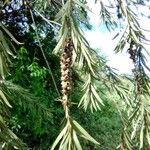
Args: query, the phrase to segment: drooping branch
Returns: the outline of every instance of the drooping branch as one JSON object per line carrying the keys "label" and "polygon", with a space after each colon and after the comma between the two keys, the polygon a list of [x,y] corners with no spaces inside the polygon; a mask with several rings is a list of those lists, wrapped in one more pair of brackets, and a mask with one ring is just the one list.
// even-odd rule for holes
{"label": "drooping branch", "polygon": [[65,112],[65,118],[63,124],[63,128],[51,147],[51,150],[53,150],[57,147],[59,147],[59,150],[66,149],[66,150],[70,149],[74,150],[79,149],[83,150],[78,139],[77,135],[82,137],[88,140],[97,145],[99,145],[99,143],[86,132],[75,120],[73,120],[70,114],[70,107],[72,103],[70,99],[70,93],[72,89],[71,67],[76,64],[77,64],[78,68],[81,64],[83,71],[85,66],[91,71],[88,73],[94,74],[93,65],[94,64],[92,64],[94,60],[92,58],[91,53],[88,48],[88,44],[82,35],[79,28],[77,23],[73,15],[74,3],[75,2],[77,2],[73,0],[68,0],[62,7],[62,8],[58,13],[56,17],[56,21],[60,21],[62,25],[60,31],[60,38],[57,45],[54,50],[55,53],[61,53],[60,66],[61,64],[61,75],[62,97],[60,101],[61,101]]}
{"label": "drooping branch", "polygon": [[[132,97],[130,106],[128,109],[128,119],[126,120],[127,124],[123,124],[123,130],[122,135],[129,134],[128,138],[125,138],[125,136],[123,136],[122,141],[122,149],[134,149],[132,148],[141,149],[146,149],[146,150],[150,148],[150,136],[149,129],[150,127],[148,122],[149,122],[149,100],[149,78],[146,74],[145,69],[149,70],[148,66],[146,64],[146,59],[143,53],[144,48],[143,44],[143,40],[145,40],[141,37],[144,37],[141,27],[137,20],[137,14],[132,11],[126,2],[122,0],[118,0],[118,3],[121,9],[126,25],[125,31],[118,44],[115,49],[116,53],[122,51],[125,47],[129,47],[127,51],[129,54],[132,61],[134,65],[133,73],[134,79],[133,78],[134,88],[131,97]],[[133,144],[136,143],[138,144]]]}

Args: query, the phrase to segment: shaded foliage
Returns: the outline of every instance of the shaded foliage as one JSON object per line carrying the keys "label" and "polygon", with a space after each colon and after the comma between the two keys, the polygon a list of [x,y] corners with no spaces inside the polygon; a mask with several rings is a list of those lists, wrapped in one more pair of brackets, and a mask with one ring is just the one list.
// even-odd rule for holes
{"label": "shaded foliage", "polygon": [[[128,47],[127,51],[130,55],[130,57],[134,64],[133,77],[129,78],[117,75],[110,67],[106,65],[106,61],[93,50],[83,35],[82,27],[91,28],[87,15],[90,10],[87,6],[87,1],[83,0],[73,0],[59,1],[57,0],[45,1],[38,0],[33,2],[26,0],[14,0],[12,1],[0,1],[0,21],[0,85],[0,139],[1,137],[0,146],[4,149],[27,149],[23,142],[31,149],[65,149],[78,150],[87,149],[115,149],[118,144],[119,138],[119,129],[122,123],[122,128],[119,147],[121,150],[128,149],[149,149],[150,144],[149,129],[149,93],[149,78],[146,74],[146,70],[150,70],[146,63],[146,59],[143,52],[144,48],[143,42],[147,40],[137,19],[137,14],[132,11],[131,6],[144,5],[144,1],[129,1],[117,0],[114,4],[110,3],[110,8],[114,8],[117,12],[116,17],[124,22],[123,32],[115,49],[116,53],[121,52]],[[110,31],[117,27],[117,22],[109,12],[109,8],[100,0],[101,11],[100,9],[100,16],[103,22]],[[90,108],[93,114],[89,112],[83,112],[82,109],[77,109],[80,105],[86,111]],[[73,87],[66,90],[71,83]],[[78,123],[85,125],[85,129]],[[117,38],[120,32],[114,37]],[[68,77],[66,81],[64,75]],[[111,97],[108,93],[112,93]],[[19,136],[23,141],[19,140]]]}

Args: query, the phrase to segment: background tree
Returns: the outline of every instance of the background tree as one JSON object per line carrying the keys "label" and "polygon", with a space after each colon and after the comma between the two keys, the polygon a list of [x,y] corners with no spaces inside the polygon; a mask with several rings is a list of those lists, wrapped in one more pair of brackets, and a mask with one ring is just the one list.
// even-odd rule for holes
{"label": "background tree", "polygon": [[[63,1],[51,0],[49,3],[47,0],[41,1],[40,0],[32,2],[24,0],[15,0],[13,1],[1,1],[1,54],[1,64],[0,68],[1,80],[1,119],[1,147],[4,149],[16,149],[14,148],[24,149],[22,142],[10,131],[10,127],[31,149],[48,149],[57,134],[59,134],[53,144],[51,149],[83,149],[110,149],[114,149],[117,144],[107,142],[110,137],[104,139],[98,136],[97,132],[104,133],[104,138],[107,129],[104,128],[108,123],[117,132],[113,133],[118,135],[120,123],[115,111],[113,107],[116,106],[119,115],[121,119],[122,125],[121,140],[120,149],[149,149],[149,113],[148,108],[149,94],[149,77],[146,76],[145,69],[149,70],[143,52],[143,42],[147,41],[142,32],[142,30],[136,18],[139,14],[134,13],[131,8],[145,4],[141,1],[109,1],[110,7],[105,6],[105,2],[100,1],[100,16],[106,26],[110,30],[116,28],[118,22],[112,18],[118,18],[124,22],[124,30],[119,42],[115,49],[117,53],[128,47],[128,51],[135,66],[133,77],[128,78],[117,75],[106,63],[104,58],[98,55],[96,51],[92,49],[84,37],[81,26],[83,26],[90,29],[87,13],[90,11],[87,5],[87,1],[71,0]],[[85,124],[86,128],[97,138],[101,145],[81,127],[78,122]],[[77,114],[76,110],[77,104],[85,110],[89,109],[95,114],[87,114],[82,112],[82,108]],[[103,130],[99,129],[96,132],[94,124],[99,124],[104,122]],[[64,115],[65,116],[62,125],[62,129],[59,133],[59,125]],[[112,16],[110,12],[110,8],[116,10],[116,16]],[[113,113],[112,117],[104,111],[109,108]],[[82,140],[80,137],[90,141],[99,146],[95,146],[88,142]],[[113,121],[106,122],[105,115]],[[113,117],[119,121],[114,125]],[[7,115],[8,111],[11,111],[11,117]],[[23,88],[28,88],[31,94]],[[89,125],[87,119],[89,119],[92,124]],[[115,141],[119,141],[117,135]],[[107,97],[109,92],[112,96]],[[59,107],[62,102],[63,108]],[[7,108],[12,106],[12,110]],[[26,116],[26,121],[23,116]],[[80,145],[79,141],[83,142]]]}

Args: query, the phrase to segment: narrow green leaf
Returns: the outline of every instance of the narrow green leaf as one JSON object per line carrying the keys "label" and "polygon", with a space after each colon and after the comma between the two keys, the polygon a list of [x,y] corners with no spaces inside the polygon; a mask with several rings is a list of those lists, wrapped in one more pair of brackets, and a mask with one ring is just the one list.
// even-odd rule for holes
{"label": "narrow green leaf", "polygon": [[11,109],[12,107],[5,96],[1,90],[0,91],[0,97],[2,98],[6,105],[10,107]]}
{"label": "narrow green leaf", "polygon": [[20,44],[24,44],[22,43],[21,43],[15,39],[15,37],[1,24],[3,23],[0,23],[0,27],[2,27],[2,28],[9,36],[15,43],[19,45]]}
{"label": "narrow green leaf", "polygon": [[91,86],[91,90],[97,100],[104,106],[104,104],[102,100],[98,94],[92,84]]}
{"label": "narrow green leaf", "polygon": [[77,150],[82,150],[82,148],[79,141],[75,131],[73,129],[73,137]]}
{"label": "narrow green leaf", "polygon": [[53,51],[54,54],[58,54],[58,53],[62,47],[65,41],[66,37],[68,33],[68,30],[67,27],[64,33],[56,46]]}
{"label": "narrow green leaf", "polygon": [[67,129],[66,125],[64,128],[60,133],[54,142],[51,148],[51,150],[54,150],[55,148],[63,137]]}
{"label": "narrow green leaf", "polygon": [[144,139],[144,122],[141,127],[140,134],[140,149],[144,148],[143,147]]}
{"label": "narrow green leaf", "polygon": [[88,140],[95,144],[99,145],[99,144],[94,138],[90,136],[88,132],[84,129],[83,129],[81,125],[80,125],[74,120],[73,119],[73,124],[76,128],[77,129],[77,133],[79,133],[79,135]]}

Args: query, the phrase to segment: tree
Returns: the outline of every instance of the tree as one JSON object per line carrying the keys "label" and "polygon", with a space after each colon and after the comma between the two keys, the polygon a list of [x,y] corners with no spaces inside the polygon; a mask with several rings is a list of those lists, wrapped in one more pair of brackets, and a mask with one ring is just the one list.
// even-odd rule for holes
{"label": "tree", "polygon": [[[10,70],[13,70],[15,65],[17,65],[15,60],[18,60],[19,65],[21,65],[17,67],[21,70],[17,70],[23,75],[24,73],[21,71],[28,71],[24,69],[27,67],[27,62],[28,63],[30,63],[30,57],[26,60],[25,55],[22,54],[26,54],[26,49],[22,47],[18,53],[17,58],[16,55],[16,50],[20,45],[21,47],[23,43],[18,42],[15,37],[22,37],[25,31],[21,30],[24,29],[24,22],[26,27],[29,25],[23,20],[26,16],[27,12],[22,12],[22,7],[17,8],[17,10],[12,7],[11,6],[15,6],[16,5],[12,2],[4,5],[3,3],[1,13],[3,25],[2,23],[0,24],[1,42],[1,47],[0,45],[1,51],[1,60],[0,67],[1,65],[0,75],[1,83],[0,88],[1,112],[0,117],[1,115],[1,121],[0,130],[1,128],[0,137],[1,135],[0,145],[1,149],[17,149],[15,148],[23,149],[27,149],[25,144],[12,132],[13,128],[12,126],[16,124],[9,125],[16,119],[16,112],[18,112],[17,116],[19,119],[19,115],[28,114],[29,117],[32,121],[36,119],[37,122],[34,122],[33,127],[34,128],[35,128],[35,124],[40,124],[40,118],[44,119],[48,117],[50,119],[45,119],[49,122],[51,118],[51,114],[50,109],[46,107],[43,103],[40,102],[40,98],[38,97],[33,96],[35,95],[29,93],[29,91],[15,84],[14,83],[18,80],[14,79],[11,75],[12,71]],[[35,67],[39,70],[34,70],[34,76],[36,76],[35,73],[45,74],[45,70],[42,68],[37,68],[36,63],[33,63],[28,70],[32,71],[33,66],[34,67]],[[13,35],[8,31],[8,29],[12,29],[18,32]],[[10,120],[10,114],[13,112],[12,118]],[[27,44],[31,43],[30,39]],[[22,64],[25,60],[26,64]],[[18,128],[19,128],[20,124],[17,124]],[[12,127],[11,130],[7,126]],[[15,77],[16,72],[13,72]],[[25,127],[30,123],[27,123],[27,125],[22,127]],[[22,136],[18,134],[16,134],[20,137]],[[10,4],[10,9],[8,7]],[[38,119],[37,116],[37,115],[34,114],[38,114]],[[21,77],[25,77],[27,76],[23,76]],[[23,84],[22,82],[22,86],[24,86]]]}
{"label": "tree", "polygon": [[[149,119],[149,78],[146,74],[145,69],[150,70],[146,64],[146,60],[144,54],[144,47],[143,43],[148,41],[144,35],[141,27],[137,19],[138,15],[131,10],[131,7],[135,7],[139,5],[144,5],[144,1],[128,1],[118,0],[109,2],[110,6],[117,11],[116,16],[119,19],[124,22],[124,30],[115,49],[116,53],[123,51],[127,46],[130,57],[134,64],[135,68],[133,71],[133,77],[129,79],[125,79],[127,81],[132,85],[130,91],[124,84],[124,79],[116,74],[109,66],[107,66],[103,58],[98,56],[97,52],[90,47],[84,36],[80,25],[86,25],[88,28],[87,12],[90,11],[86,3],[88,2],[84,0],[69,0],[63,1],[51,0],[48,4],[47,0],[41,1],[39,0],[32,3],[29,1],[19,1],[28,11],[36,33],[37,40],[48,69],[49,73],[53,80],[54,86],[60,98],[57,100],[61,102],[64,109],[65,116],[62,125],[62,130],[52,145],[51,150],[55,149],[64,150],[69,149],[73,150],[78,149],[82,149],[78,136],[82,137],[99,146],[99,143],[75,120],[74,120],[70,111],[71,106],[74,105],[73,98],[71,100],[71,92],[73,89],[72,70],[75,70],[81,77],[82,81],[84,81],[83,94],[82,99],[78,102],[78,106],[84,108],[86,112],[90,108],[91,112],[100,110],[104,103],[101,96],[105,93],[98,92],[97,84],[102,84],[112,92],[119,96],[126,105],[126,109],[125,113],[117,107],[122,123],[121,143],[118,147],[122,150],[127,149],[142,149],[148,150],[150,146]],[[52,27],[55,33],[59,32],[58,42],[52,53],[60,55],[61,81],[61,95],[59,95],[59,91],[52,72],[41,44],[40,33],[37,29],[35,18],[36,15],[45,21]],[[17,43],[20,44],[6,28],[4,23],[1,23],[1,43],[2,47],[1,58],[1,68],[0,72],[2,80],[2,84],[6,83],[5,77],[7,73],[7,69],[10,64],[5,65],[6,60],[9,64],[9,55],[14,56],[9,46],[13,47],[11,43],[7,44],[3,34],[6,34]],[[117,22],[116,22],[103,1],[96,0],[96,4],[100,2],[100,16],[107,28],[110,30],[117,26]],[[6,99],[5,93],[1,90],[1,102],[8,107],[12,107]],[[56,19],[50,20],[49,18],[50,12],[46,9],[49,8],[56,10],[54,13]],[[5,118],[4,112],[8,110],[3,109],[1,117]],[[10,131],[6,126],[4,122],[1,123],[6,129]],[[2,104],[1,108],[6,108]],[[32,67],[28,68],[32,70]],[[119,35],[118,33],[115,38]],[[6,136],[6,134],[2,137]]]}

